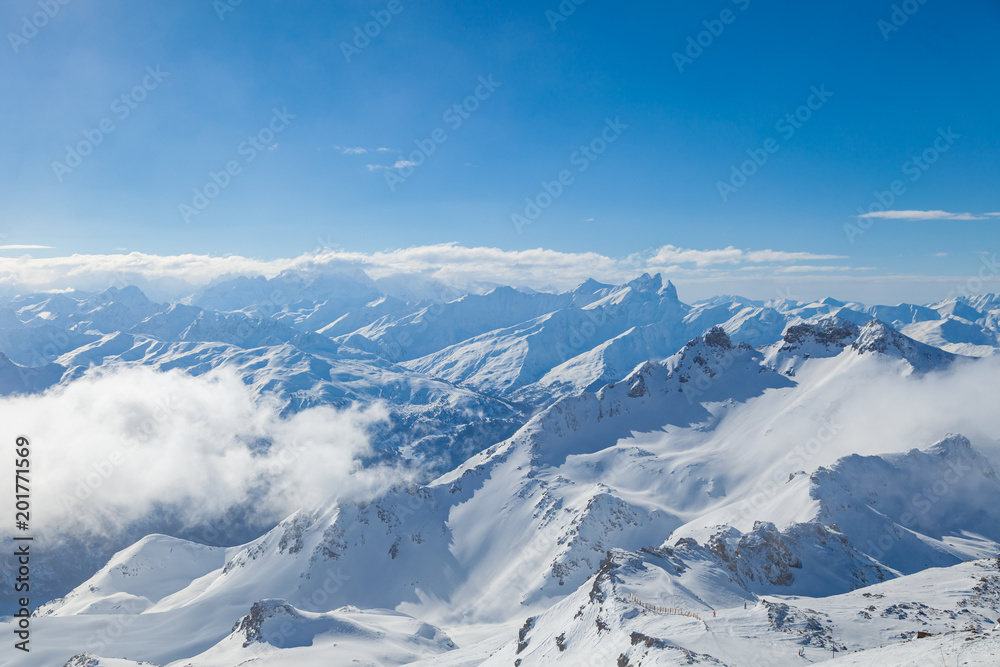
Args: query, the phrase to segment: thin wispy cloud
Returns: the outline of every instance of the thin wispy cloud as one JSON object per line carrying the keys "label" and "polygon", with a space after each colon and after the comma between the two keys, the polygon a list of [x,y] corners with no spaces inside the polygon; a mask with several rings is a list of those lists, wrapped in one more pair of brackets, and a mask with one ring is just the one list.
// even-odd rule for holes
{"label": "thin wispy cloud", "polygon": [[[836,266],[832,265],[792,265],[788,266],[767,267],[767,271],[774,274],[803,273],[810,273],[814,272],[821,273],[838,272],[867,271],[872,270],[871,267],[862,268],[843,265]],[[760,272],[762,267],[756,266],[745,266],[737,269],[742,272]]]}
{"label": "thin wispy cloud", "polygon": [[49,249],[53,248],[52,246],[42,245],[0,245],[0,251],[7,250],[21,250],[44,249]]}
{"label": "thin wispy cloud", "polygon": [[981,220],[997,216],[997,213],[976,214],[968,213],[956,213],[940,210],[929,210],[925,211],[917,210],[887,210],[889,211],[872,212],[857,216],[861,218],[913,221],[938,220],[954,220],[958,221],[973,220]]}
{"label": "thin wispy cloud", "polygon": [[402,169],[408,167],[412,167],[419,166],[415,162],[408,160],[401,159],[390,165],[386,165],[370,164],[366,165],[369,171],[373,171],[393,169]]}
{"label": "thin wispy cloud", "polygon": [[790,262],[845,259],[843,255],[817,254],[805,252],[790,252],[770,250],[743,250],[730,246],[724,249],[704,250],[683,249],[672,245],[666,245],[661,248],[654,257],[652,261],[670,264],[693,264],[699,267],[703,267],[724,264],[737,264],[786,263]]}
{"label": "thin wispy cloud", "polygon": [[391,148],[383,147],[372,148],[353,146],[342,146],[336,145],[332,147],[345,155],[362,155],[370,153],[391,152]]}

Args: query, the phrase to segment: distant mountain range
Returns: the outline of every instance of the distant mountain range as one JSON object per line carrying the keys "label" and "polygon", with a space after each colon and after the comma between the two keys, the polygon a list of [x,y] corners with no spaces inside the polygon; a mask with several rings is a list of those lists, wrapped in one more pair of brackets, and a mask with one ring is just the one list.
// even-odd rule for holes
{"label": "distant mountain range", "polygon": [[[870,306],[833,300],[760,302],[729,295],[687,305],[659,274],[612,286],[588,280],[573,291],[553,295],[504,287],[431,301],[408,301],[385,293],[363,273],[323,277],[288,272],[270,280],[237,277],[172,304],[151,303],[135,286],[98,293],[28,294],[0,302],[0,395],[54,392],[97,370],[137,365],[199,376],[226,366],[258,395],[277,398],[288,415],[316,406],[386,405],[390,420],[372,436],[377,455],[365,465],[396,465],[412,474],[364,499],[337,499],[301,510],[251,535],[223,532],[215,544],[200,544],[167,516],[151,516],[109,539],[55,544],[37,557],[36,613],[37,654],[3,653],[3,664],[108,667],[132,665],[550,665],[797,664],[840,656],[838,664],[919,664],[920,657],[950,650],[945,664],[992,664],[1000,645],[1000,506],[996,432],[939,433],[922,426],[906,437],[889,436],[878,424],[910,417],[880,412],[881,386],[945,388],[949,376],[990,365],[1000,349],[1000,295],[961,297],[938,303]],[[651,611],[649,607],[689,611],[689,616]]]}

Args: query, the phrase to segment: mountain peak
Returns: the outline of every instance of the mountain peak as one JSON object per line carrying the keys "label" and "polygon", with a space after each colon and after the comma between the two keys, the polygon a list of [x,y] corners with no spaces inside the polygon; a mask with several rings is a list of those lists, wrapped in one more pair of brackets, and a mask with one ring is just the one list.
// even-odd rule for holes
{"label": "mountain peak", "polygon": [[674,301],[678,301],[679,300],[676,287],[669,279],[664,286],[663,285],[659,291],[660,295]]}
{"label": "mountain peak", "polygon": [[946,456],[953,452],[960,451],[972,451],[972,446],[971,442],[965,435],[950,433],[934,444],[928,451],[939,454],[942,456]]}
{"label": "mountain peak", "polygon": [[916,370],[925,370],[942,366],[954,360],[956,356],[908,337],[881,321],[874,318],[861,327],[858,337],[850,347],[861,356],[867,353],[877,353],[906,360]]}
{"label": "mountain peak", "polygon": [[714,326],[701,336],[693,339],[687,343],[686,347],[691,348],[695,347],[702,343],[711,348],[719,348],[723,350],[730,350],[734,348],[731,339],[724,329],[718,326]]}
{"label": "mountain peak", "polygon": [[130,307],[143,307],[152,305],[152,303],[139,287],[133,285],[130,285],[120,288],[112,286],[100,293],[84,301],[82,306],[89,307],[93,307],[112,304],[123,304]]}
{"label": "mountain peak", "polygon": [[807,341],[830,345],[836,345],[842,348],[858,337],[860,330],[855,324],[847,320],[834,316],[830,316],[813,323],[806,323],[791,325],[785,331],[781,340],[787,345],[800,345]]}
{"label": "mountain peak", "polygon": [[879,320],[873,319],[861,327],[857,340],[852,347],[860,353],[871,352],[886,353],[890,347],[900,349],[905,340],[904,336]]}
{"label": "mountain peak", "polygon": [[592,294],[598,291],[609,288],[614,286],[608,284],[602,283],[592,278],[589,278],[579,285],[574,291],[575,294]]}
{"label": "mountain peak", "polygon": [[648,273],[643,273],[642,275],[627,283],[626,286],[630,287],[640,292],[658,292],[663,288],[661,275],[658,273],[652,276]]}
{"label": "mountain peak", "polygon": [[642,275],[623,285],[632,289],[637,292],[654,294],[675,301],[679,300],[676,288],[673,283],[668,280],[664,283],[662,274],[658,273],[654,274],[644,273]]}

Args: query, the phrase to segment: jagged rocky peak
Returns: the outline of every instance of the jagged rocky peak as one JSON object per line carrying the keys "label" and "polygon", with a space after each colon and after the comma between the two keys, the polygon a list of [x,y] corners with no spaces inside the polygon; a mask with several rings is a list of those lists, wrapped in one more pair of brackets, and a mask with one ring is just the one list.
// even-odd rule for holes
{"label": "jagged rocky peak", "polygon": [[718,326],[714,326],[702,336],[705,344],[710,347],[728,350],[733,348],[732,342],[725,330]]}
{"label": "jagged rocky peak", "polygon": [[907,361],[916,371],[921,372],[945,366],[956,359],[956,355],[912,339],[879,320],[871,320],[862,327],[857,338],[852,345],[852,349],[860,355],[868,353],[877,353]]}
{"label": "jagged rocky peak", "polygon": [[750,350],[754,348],[744,342],[734,346],[732,340],[726,331],[722,327],[715,325],[703,334],[690,340],[681,351],[682,356],[694,348],[705,347],[714,353],[722,353],[739,348]]}
{"label": "jagged rocky peak", "polygon": [[[710,376],[715,376],[716,372],[712,369],[726,361],[726,357],[732,355],[734,350],[753,351],[752,347],[744,343],[734,346],[729,336],[721,327],[715,326],[702,335],[691,340],[679,351],[671,357],[661,362],[645,361],[636,366],[619,384],[624,384],[630,388],[628,393],[629,397],[640,397],[649,394],[648,383],[659,369],[665,369],[669,376],[682,377],[681,382],[687,382],[690,378],[690,373],[696,368]],[[604,388],[597,394],[602,399],[608,388],[614,388],[615,382]]]}
{"label": "jagged rocky peak", "polygon": [[676,288],[673,283],[668,280],[664,283],[662,275],[658,273],[652,275],[645,273],[624,285],[638,292],[654,294],[672,300],[678,300],[678,296]]}
{"label": "jagged rocky peak", "polygon": [[662,286],[659,291],[660,295],[672,300],[677,301],[679,300],[677,291],[676,287],[672,282],[668,280],[665,285]]}
{"label": "jagged rocky peak", "polygon": [[648,273],[643,273],[642,275],[627,283],[625,285],[641,292],[657,292],[663,287],[662,282],[662,278],[660,274],[651,275]]}
{"label": "jagged rocky peak", "polygon": [[907,338],[883,322],[876,320],[871,320],[862,327],[851,348],[860,353],[873,352],[885,353],[894,348],[900,351],[904,349]]}
{"label": "jagged rocky peak", "polygon": [[807,342],[813,342],[829,346],[845,347],[858,337],[859,327],[850,321],[836,317],[829,317],[814,323],[806,323],[788,326],[783,336],[783,342],[790,346],[799,346]]}

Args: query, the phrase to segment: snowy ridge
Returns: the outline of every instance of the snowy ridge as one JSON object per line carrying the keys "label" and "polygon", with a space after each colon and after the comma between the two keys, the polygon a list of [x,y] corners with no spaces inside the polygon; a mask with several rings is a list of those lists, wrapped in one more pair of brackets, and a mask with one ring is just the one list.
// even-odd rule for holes
{"label": "snowy ridge", "polygon": [[154,534],[146,537],[116,555],[99,571],[85,583],[65,597],[47,603],[36,610],[38,616],[70,616],[78,614],[132,614],[144,612],[171,595],[189,586],[194,581],[222,567],[226,557],[226,549],[201,545],[185,540]]}
{"label": "snowy ridge", "polygon": [[53,363],[38,367],[28,367],[17,364],[10,360],[4,353],[0,352],[0,393],[6,395],[39,393],[55,385],[61,381],[66,370],[63,366]]}
{"label": "snowy ridge", "polygon": [[[991,664],[999,649],[994,629],[1000,605],[996,559],[975,561],[872,586],[864,590],[825,598],[738,599],[719,596],[703,600],[696,590],[676,593],[671,601],[700,610],[704,622],[681,616],[656,614],[635,603],[632,596],[656,595],[664,578],[674,577],[675,568],[669,553],[653,551],[630,553],[613,550],[589,583],[538,617],[528,618],[521,631],[500,650],[484,656],[481,665],[504,665],[519,660],[523,667],[554,664],[581,665],[697,664],[714,665],[801,664],[800,650],[810,662],[831,659],[835,648],[843,664],[897,664],[895,656],[908,653],[910,641],[921,645],[925,651],[954,636],[972,661],[965,664]],[[986,595],[968,597],[965,592],[978,588]],[[878,648],[893,643],[894,649]],[[448,665],[447,659],[435,664]]]}

